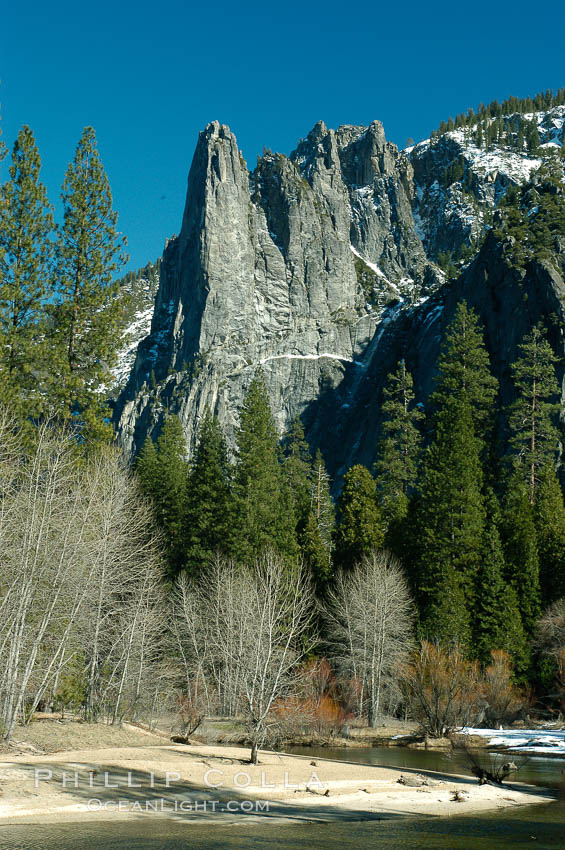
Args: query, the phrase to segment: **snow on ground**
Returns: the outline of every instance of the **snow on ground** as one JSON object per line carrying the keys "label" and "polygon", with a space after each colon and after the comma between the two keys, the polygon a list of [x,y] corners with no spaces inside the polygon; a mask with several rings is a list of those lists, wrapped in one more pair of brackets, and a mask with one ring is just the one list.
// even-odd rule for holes
{"label": "snow on ground", "polygon": [[469,727],[464,727],[459,731],[464,734],[489,738],[488,745],[494,747],[504,747],[511,751],[532,753],[541,755],[548,754],[561,756],[565,759],[565,729],[556,730],[524,729],[485,729]]}
{"label": "snow on ground", "polygon": [[542,160],[498,146],[494,146],[488,152],[483,148],[478,148],[469,138],[463,130],[457,130],[445,134],[459,143],[464,150],[464,155],[475,173],[487,175],[497,171],[507,176],[515,182],[523,182],[528,180],[532,171],[540,167]]}
{"label": "snow on ground", "polygon": [[487,152],[470,145],[465,151],[472,163],[474,173],[491,174],[496,171],[507,176],[516,182],[524,182],[529,180],[531,173],[540,167],[542,160],[538,158],[531,158],[526,155],[498,149]]}

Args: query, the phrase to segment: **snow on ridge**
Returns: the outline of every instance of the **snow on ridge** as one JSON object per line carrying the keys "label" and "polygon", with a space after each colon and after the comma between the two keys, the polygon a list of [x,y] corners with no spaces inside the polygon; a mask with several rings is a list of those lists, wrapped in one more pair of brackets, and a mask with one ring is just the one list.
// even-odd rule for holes
{"label": "snow on ridge", "polygon": [[[552,142],[560,146],[558,139],[561,130],[562,139],[565,128],[565,105],[559,105],[548,110],[529,113],[514,113],[502,117],[507,120],[518,117],[528,121],[535,120],[541,137],[541,148]],[[446,132],[437,138],[449,137],[461,143],[466,147],[473,147],[465,136],[475,131],[477,125],[475,124],[471,127],[454,129]],[[432,139],[428,137],[403,149],[400,151],[410,158],[411,154],[424,149],[432,144]],[[490,121],[495,121],[494,116]]]}
{"label": "snow on ridge", "polygon": [[118,352],[116,367],[112,370],[113,382],[120,386],[125,383],[131,371],[139,342],[144,338],[149,335],[154,308],[153,306],[134,314],[133,320],[126,328],[122,334],[122,339],[126,345]]}
{"label": "snow on ridge", "polygon": [[[498,172],[517,182],[522,182],[529,179],[532,171],[536,170],[542,165],[542,159],[507,149],[502,146],[493,146],[488,152],[483,148],[479,148],[464,130],[459,129],[448,132],[444,135],[458,143],[462,150],[461,152],[474,172],[483,176]],[[421,143],[417,147],[423,148],[425,143]]]}

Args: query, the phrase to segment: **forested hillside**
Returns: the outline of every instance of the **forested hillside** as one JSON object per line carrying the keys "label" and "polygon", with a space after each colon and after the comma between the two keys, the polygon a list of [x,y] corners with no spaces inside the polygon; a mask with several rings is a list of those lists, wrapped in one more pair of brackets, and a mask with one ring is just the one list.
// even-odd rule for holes
{"label": "forested hillside", "polygon": [[336,731],[354,716],[373,726],[387,712],[416,718],[427,734],[442,736],[463,723],[507,723],[524,711],[557,712],[565,695],[565,513],[562,460],[565,288],[564,90],[482,107],[445,124],[428,140],[399,153],[378,124],[329,130],[320,121],[289,157],[266,151],[250,173],[230,129],[214,122],[201,133],[189,177],[187,201],[180,234],[167,242],[163,259],[120,278],[125,245],[92,128],[85,128],[64,179],[59,223],[40,178],[40,158],[31,128],[23,127],[5,161],[6,178],[0,189],[0,723],[5,740],[41,706],[117,723],[176,714],[186,734],[208,714],[245,716],[253,761],[263,744],[313,728]]}

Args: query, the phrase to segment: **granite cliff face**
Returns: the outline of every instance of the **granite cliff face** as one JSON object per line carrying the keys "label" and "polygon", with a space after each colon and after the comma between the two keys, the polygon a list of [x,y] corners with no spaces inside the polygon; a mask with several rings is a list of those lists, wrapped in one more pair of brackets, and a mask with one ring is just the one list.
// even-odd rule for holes
{"label": "granite cliff face", "polygon": [[216,411],[231,434],[243,396],[258,366],[263,369],[280,429],[329,388],[339,386],[349,370],[360,380],[374,344],[377,326],[403,303],[411,303],[442,283],[442,275],[427,259],[415,230],[411,210],[413,187],[412,168],[407,158],[385,139],[383,127],[376,121],[369,128],[343,127],[335,133],[319,122],[290,157],[266,153],[251,174],[229,128],[214,122],[201,132],[188,179],[187,199],[180,234],[168,243],[161,263],[161,279],[149,336],[140,343],[130,379],[117,404],[116,415],[121,441],[130,453],[138,450],[149,432],[159,428],[165,409],[180,414],[191,449],[199,421],[207,406]]}
{"label": "granite cliff face", "polygon": [[513,269],[492,236],[457,281],[448,283],[432,260],[445,245],[460,245],[484,228],[484,216],[507,186],[525,179],[537,164],[520,155],[512,180],[502,169],[482,173],[477,162],[467,167],[477,184],[471,200],[456,196],[461,189],[452,184],[449,202],[442,175],[461,154],[460,141],[450,132],[436,144],[424,143],[403,153],[387,141],[379,121],[365,127],[344,126],[333,132],[320,121],[289,157],[267,152],[250,173],[230,129],[214,121],[200,135],[189,175],[185,210],[179,236],[169,241],[164,252],[150,334],[140,342],[131,375],[116,404],[115,418],[121,443],[130,454],[137,453],[148,434],[157,434],[167,411],[177,413],[184,425],[189,453],[194,446],[198,425],[207,407],[218,414],[232,440],[244,394],[258,368],[263,369],[279,431],[301,414],[312,447],[321,446],[334,477],[357,460],[371,466],[375,456],[382,382],[402,355],[414,372],[417,392],[424,403],[432,383],[441,337],[459,299],[466,298],[483,317],[495,368],[505,387],[509,387],[509,366],[520,338],[540,315],[557,314],[563,327],[564,266],[533,261],[525,272]]}

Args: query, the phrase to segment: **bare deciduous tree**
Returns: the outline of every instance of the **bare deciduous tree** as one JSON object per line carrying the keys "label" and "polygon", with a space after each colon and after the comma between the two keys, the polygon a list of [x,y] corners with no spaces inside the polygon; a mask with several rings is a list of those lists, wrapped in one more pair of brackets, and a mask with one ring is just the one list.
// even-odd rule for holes
{"label": "bare deciduous tree", "polygon": [[3,616],[0,626],[0,659],[2,663],[0,678],[1,717],[4,737],[11,737],[17,717],[29,717],[53,680],[68,660],[70,641],[81,611],[91,589],[92,573],[88,559],[88,531],[78,478],[80,474],[75,463],[69,433],[54,431],[47,422],[37,430],[34,451],[24,458],[23,449],[8,490],[3,493],[1,521],[2,555],[0,564]]}
{"label": "bare deciduous tree", "polygon": [[555,666],[557,687],[561,698],[565,697],[565,597],[555,602],[547,608],[538,622],[536,636],[536,647],[544,654],[551,658]]}
{"label": "bare deciduous tree", "polygon": [[174,601],[174,628],[189,681],[193,682],[201,673],[203,682],[213,676],[222,700],[241,707],[246,716],[251,742],[251,762],[257,763],[259,749],[267,738],[271,721],[270,715],[278,698],[293,694],[298,686],[298,664],[313,642],[306,637],[313,619],[313,594],[310,582],[298,568],[291,568],[276,554],[268,552],[256,560],[254,566],[245,567],[217,559],[199,581],[192,584],[183,579],[178,583]]}
{"label": "bare deciduous tree", "polygon": [[407,585],[400,566],[393,556],[385,552],[375,552],[365,558],[351,570],[340,572],[322,613],[326,620],[333,652],[338,665],[361,683],[359,697],[361,714],[366,704],[369,724],[375,726],[379,715],[384,689],[394,681],[399,667],[405,661],[412,646],[413,608]]}
{"label": "bare deciduous tree", "polygon": [[111,705],[111,719],[120,720],[126,711],[135,715],[159,645],[156,637],[163,632],[164,605],[158,545],[151,530],[151,514],[115,453],[110,451],[89,464],[77,463],[74,435],[45,421],[34,433],[32,448],[4,414],[0,414],[0,717],[3,737],[9,739],[18,720],[27,722],[43,699],[52,694],[60,704],[65,694],[75,703],[80,693],[85,693],[87,714],[94,716],[100,704]]}
{"label": "bare deciduous tree", "polygon": [[81,622],[81,640],[86,658],[86,716],[94,720],[102,710],[116,723],[126,714],[135,718],[145,693],[145,683],[151,680],[153,663],[162,653],[166,605],[162,580],[161,549],[153,525],[151,510],[119,459],[112,453],[107,453],[95,459],[85,471],[83,491],[92,494],[89,506],[89,518],[93,539],[91,566],[94,576],[94,587]]}

